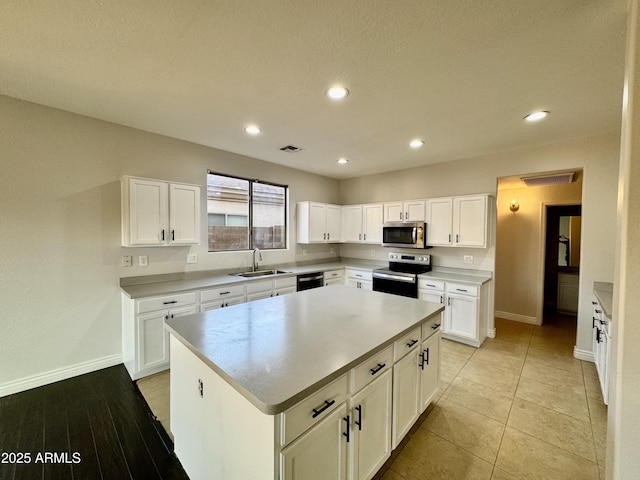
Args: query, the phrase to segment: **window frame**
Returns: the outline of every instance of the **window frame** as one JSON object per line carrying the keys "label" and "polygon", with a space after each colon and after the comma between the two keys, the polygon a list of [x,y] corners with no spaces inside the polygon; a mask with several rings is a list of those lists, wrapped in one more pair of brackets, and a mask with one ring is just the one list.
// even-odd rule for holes
{"label": "window frame", "polygon": [[[253,224],[254,215],[253,212],[253,187],[254,183],[279,187],[284,189],[284,237],[283,239],[284,247],[280,248],[264,249],[262,250],[288,250],[289,246],[289,223],[288,219],[289,213],[289,185],[272,182],[219,172],[208,169],[206,185],[208,190],[208,175],[215,175],[249,182],[248,195],[248,204],[249,208],[248,215],[248,221],[249,249],[227,250],[215,250],[211,251],[207,249],[207,253],[238,252],[251,251],[255,249],[254,245]],[[207,243],[209,240],[209,235],[207,231]],[[207,206],[207,215],[209,214]],[[208,194],[207,199],[208,202]]]}

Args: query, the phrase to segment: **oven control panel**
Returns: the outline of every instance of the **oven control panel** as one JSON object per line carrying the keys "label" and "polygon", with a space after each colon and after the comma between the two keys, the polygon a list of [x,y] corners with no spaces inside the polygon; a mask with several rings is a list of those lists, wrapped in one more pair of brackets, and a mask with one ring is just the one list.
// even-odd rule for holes
{"label": "oven control panel", "polygon": [[430,265],[431,261],[431,256],[427,254],[415,254],[397,253],[391,252],[393,253],[389,253],[389,260],[392,262],[409,263],[426,265]]}

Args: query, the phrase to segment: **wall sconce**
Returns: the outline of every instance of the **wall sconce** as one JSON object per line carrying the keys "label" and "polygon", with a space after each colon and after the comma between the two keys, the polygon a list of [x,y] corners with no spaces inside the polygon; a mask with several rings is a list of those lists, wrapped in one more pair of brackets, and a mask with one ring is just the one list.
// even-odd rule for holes
{"label": "wall sconce", "polygon": [[509,205],[509,207],[510,211],[514,213],[518,211],[520,207],[517,199],[512,199]]}

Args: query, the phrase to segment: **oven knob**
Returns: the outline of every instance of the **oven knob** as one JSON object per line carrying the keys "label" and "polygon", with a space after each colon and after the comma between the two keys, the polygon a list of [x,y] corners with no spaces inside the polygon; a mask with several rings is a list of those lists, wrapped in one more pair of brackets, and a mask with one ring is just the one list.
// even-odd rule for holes
{"label": "oven knob", "polygon": [[419,261],[424,261],[424,257],[419,257]]}

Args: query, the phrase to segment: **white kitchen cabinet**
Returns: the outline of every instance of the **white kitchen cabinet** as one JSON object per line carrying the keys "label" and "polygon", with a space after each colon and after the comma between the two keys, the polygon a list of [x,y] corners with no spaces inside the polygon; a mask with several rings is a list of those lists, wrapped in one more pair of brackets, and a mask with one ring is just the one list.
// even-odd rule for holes
{"label": "white kitchen cabinet", "polygon": [[415,422],[419,415],[419,369],[417,357],[420,336],[418,335],[415,343],[403,358],[395,363],[393,369],[393,415],[392,438],[392,448],[396,448]]}
{"label": "white kitchen cabinet", "polygon": [[[435,395],[439,387],[440,357],[440,331],[424,339],[421,345],[419,355],[420,394],[419,399],[419,408],[421,413],[425,411]],[[425,338],[428,334],[424,331],[421,337]],[[423,328],[430,329],[429,324]]]}
{"label": "white kitchen cabinet", "polygon": [[265,279],[247,282],[246,287],[246,293],[247,302],[258,300],[266,298],[288,294],[296,291],[296,279],[295,275],[290,277],[280,277],[273,279]]}
{"label": "white kitchen cabinet", "polygon": [[425,200],[411,200],[413,201],[395,202],[384,203],[384,222],[416,222],[425,220]]}
{"label": "white kitchen cabinet", "polygon": [[122,202],[122,246],[137,246],[191,245],[200,243],[200,186],[126,176],[122,178],[121,184]]}
{"label": "white kitchen cabinet", "polygon": [[332,413],[280,452],[284,480],[347,480],[348,466],[347,459],[349,427],[346,404],[343,404]]}
{"label": "white kitchen cabinet", "polygon": [[609,364],[610,362],[610,331],[611,323],[610,318],[606,316],[602,307],[597,299],[592,301],[593,307],[592,325],[593,327],[593,354],[604,403],[608,405]]}
{"label": "white kitchen cabinet", "polygon": [[345,268],[340,269],[327,271],[324,272],[324,286],[335,285],[344,285],[344,278]]}
{"label": "white kitchen cabinet", "polygon": [[297,242],[305,244],[314,243],[336,243],[340,241],[341,235],[341,215],[342,207],[337,205],[306,201],[297,203]]}
{"label": "white kitchen cabinet", "polygon": [[427,200],[427,243],[431,246],[475,247],[482,248],[487,246],[488,219],[488,195],[471,195],[465,196],[435,198]]}
{"label": "white kitchen cabinet", "polygon": [[419,298],[423,300],[446,305],[441,319],[442,327],[442,337],[477,347],[481,346],[487,335],[488,315],[487,311],[488,295],[488,281],[480,285],[476,284],[440,280],[431,277],[419,277]]}
{"label": "white kitchen cabinet", "polygon": [[363,270],[346,268],[345,271],[345,285],[363,289],[372,291],[373,287],[372,270]]}
{"label": "white kitchen cabinet", "polygon": [[365,205],[350,205],[342,207],[342,241],[346,243],[361,243],[382,244],[383,204],[367,204]]}
{"label": "white kitchen cabinet", "polygon": [[122,344],[124,364],[133,380],[165,370],[169,367],[169,336],[164,327],[165,319],[198,313],[198,292],[188,292],[178,294],[133,300],[123,295],[122,306]]}
{"label": "white kitchen cabinet", "polygon": [[200,292],[200,312],[204,312],[215,309],[244,303],[246,299],[245,292],[245,284],[238,284],[204,290]]}
{"label": "white kitchen cabinet", "polygon": [[388,369],[351,398],[350,405],[352,431],[350,456],[351,462],[351,476],[352,480],[370,480],[391,455],[391,430],[392,422],[391,418],[392,406],[392,370]]}

